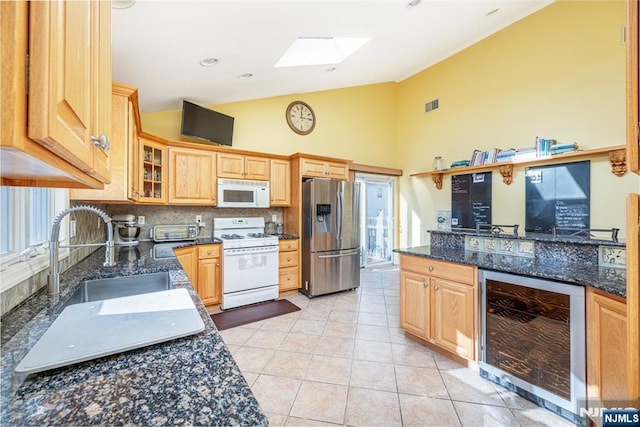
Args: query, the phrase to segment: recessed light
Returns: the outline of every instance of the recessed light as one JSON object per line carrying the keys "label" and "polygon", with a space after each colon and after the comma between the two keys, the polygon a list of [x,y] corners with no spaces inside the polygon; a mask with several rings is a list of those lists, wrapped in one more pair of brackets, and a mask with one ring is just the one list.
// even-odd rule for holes
{"label": "recessed light", "polygon": [[345,38],[323,37],[301,37],[296,39],[273,67],[285,67],[300,66],[339,64],[370,40],[370,38]]}
{"label": "recessed light", "polygon": [[331,72],[336,70],[336,67],[329,67],[324,70],[326,72]]}
{"label": "recessed light", "polygon": [[112,0],[112,4],[111,2],[112,9],[127,9],[131,7],[135,4],[136,0]]}
{"label": "recessed light", "polygon": [[206,67],[210,67],[215,65],[219,62],[217,58],[209,57],[211,58],[207,58],[203,59],[199,62],[201,66]]}
{"label": "recessed light", "polygon": [[496,8],[485,14],[485,16],[489,16],[499,11],[499,10],[500,9]]}
{"label": "recessed light", "polygon": [[404,6],[407,8],[411,8],[416,6],[420,4],[422,0],[411,0]]}
{"label": "recessed light", "polygon": [[253,74],[251,73],[243,73],[245,74],[241,74],[238,78],[242,80],[244,80],[249,79],[253,77]]}

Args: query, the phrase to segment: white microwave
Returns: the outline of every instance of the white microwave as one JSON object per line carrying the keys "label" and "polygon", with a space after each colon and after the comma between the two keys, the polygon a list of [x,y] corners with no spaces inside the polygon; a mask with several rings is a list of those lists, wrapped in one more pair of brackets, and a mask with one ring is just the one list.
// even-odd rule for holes
{"label": "white microwave", "polygon": [[218,207],[243,208],[268,208],[270,204],[269,181],[263,181],[237,180],[229,179],[218,179]]}

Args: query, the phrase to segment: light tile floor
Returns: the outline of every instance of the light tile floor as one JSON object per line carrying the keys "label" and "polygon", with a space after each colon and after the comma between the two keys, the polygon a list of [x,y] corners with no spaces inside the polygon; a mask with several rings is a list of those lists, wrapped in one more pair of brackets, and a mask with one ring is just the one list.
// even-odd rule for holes
{"label": "light tile floor", "polygon": [[356,290],[310,299],[300,293],[286,298],[300,307],[300,311],[223,331],[220,333],[273,426],[310,426],[333,425],[368,426],[567,426],[573,425],[557,415],[481,378],[478,373],[406,338],[399,326],[399,273],[396,266],[361,269],[361,286]]}

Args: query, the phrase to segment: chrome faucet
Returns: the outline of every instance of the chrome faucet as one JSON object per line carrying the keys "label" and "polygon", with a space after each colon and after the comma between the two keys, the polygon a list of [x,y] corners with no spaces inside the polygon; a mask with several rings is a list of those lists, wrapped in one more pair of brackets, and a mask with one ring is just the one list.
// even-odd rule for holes
{"label": "chrome faucet", "polygon": [[[55,216],[53,223],[49,245],[50,265],[50,271],[48,275],[48,295],[56,295],[60,293],[60,278],[58,252],[59,248],[99,246],[106,245],[104,266],[115,266],[113,225],[112,225],[110,217],[100,209],[90,206],[83,205],[71,207],[62,211]],[[87,211],[95,213],[106,223],[108,231],[107,241],[104,243],[95,243],[68,245],[59,245],[60,224],[63,218],[68,214],[77,211]]]}

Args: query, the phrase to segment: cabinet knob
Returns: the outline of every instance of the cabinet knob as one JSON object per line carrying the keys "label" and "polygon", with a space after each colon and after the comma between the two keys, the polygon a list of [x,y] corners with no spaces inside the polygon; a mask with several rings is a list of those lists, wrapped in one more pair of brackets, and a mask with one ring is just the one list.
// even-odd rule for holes
{"label": "cabinet knob", "polygon": [[287,261],[290,262],[291,260],[290,256],[289,258],[288,256]]}
{"label": "cabinet knob", "polygon": [[423,287],[428,287],[428,283],[424,282],[422,283],[423,285]]}
{"label": "cabinet knob", "polygon": [[435,285],[434,288],[434,290],[438,290],[439,288],[439,286]]}
{"label": "cabinet knob", "polygon": [[434,269],[434,267],[433,266],[429,266],[428,269],[428,271],[432,272]]}
{"label": "cabinet knob", "polygon": [[99,137],[91,136],[91,141],[95,147],[101,147],[104,151],[108,152],[110,148],[110,144],[108,140],[108,138],[105,134],[101,134]]}
{"label": "cabinet knob", "polygon": [[292,279],[289,277],[287,277],[287,281],[290,281]]}

